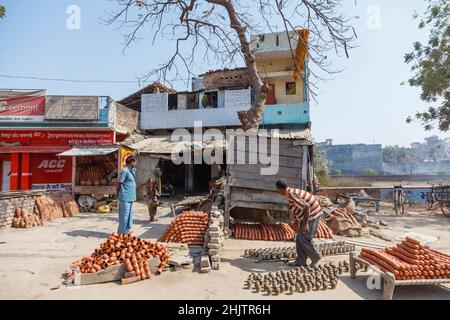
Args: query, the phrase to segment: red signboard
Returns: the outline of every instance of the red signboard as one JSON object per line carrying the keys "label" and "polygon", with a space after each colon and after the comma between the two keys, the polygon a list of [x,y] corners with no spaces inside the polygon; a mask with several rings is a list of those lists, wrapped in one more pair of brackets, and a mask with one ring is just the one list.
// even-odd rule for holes
{"label": "red signboard", "polygon": [[83,131],[75,130],[77,131],[59,130],[0,130],[0,143],[9,144],[15,144],[17,143],[23,146],[27,146],[32,145],[37,146],[39,145],[44,146],[48,145],[71,146],[93,146],[110,145],[114,144],[114,131]]}
{"label": "red signboard", "polygon": [[0,98],[0,122],[43,122],[45,113],[45,96],[20,96],[18,97]]}
{"label": "red signboard", "polygon": [[59,157],[54,154],[32,154],[31,157],[30,170],[32,189],[59,190],[63,190],[71,185],[72,175],[72,157]]}

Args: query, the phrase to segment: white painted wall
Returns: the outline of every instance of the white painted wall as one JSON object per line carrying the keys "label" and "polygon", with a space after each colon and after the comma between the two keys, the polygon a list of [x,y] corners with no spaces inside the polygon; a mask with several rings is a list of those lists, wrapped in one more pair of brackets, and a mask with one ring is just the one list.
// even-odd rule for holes
{"label": "white painted wall", "polygon": [[[168,111],[167,102],[168,104],[168,93],[159,93],[142,95],[141,115],[141,128],[145,130],[193,127],[195,121],[202,121],[204,126],[236,126],[240,124],[237,114],[238,111],[248,109],[251,104],[251,93],[250,89],[244,89],[240,90],[225,90],[223,94],[224,105],[223,108],[209,109],[198,109],[172,110]],[[219,94],[218,99],[222,99],[221,94]]]}

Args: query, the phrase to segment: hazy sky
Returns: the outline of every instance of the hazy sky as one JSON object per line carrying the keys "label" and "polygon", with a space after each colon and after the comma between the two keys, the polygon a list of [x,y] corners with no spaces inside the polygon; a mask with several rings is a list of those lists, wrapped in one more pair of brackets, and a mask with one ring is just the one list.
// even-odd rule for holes
{"label": "hazy sky", "polygon": [[[405,118],[426,107],[420,100],[418,89],[399,85],[410,76],[409,66],[403,63],[403,55],[411,50],[413,41],[426,39],[427,34],[417,30],[417,22],[412,17],[414,10],[421,12],[425,9],[425,0],[356,0],[344,0],[344,12],[349,16],[359,16],[353,23],[358,35],[357,43],[359,47],[350,51],[350,58],[335,58],[336,69],[345,68],[343,72],[332,76],[331,81],[319,83],[320,89],[317,103],[313,102],[311,106],[313,133],[317,142],[332,137],[335,143],[374,143],[407,145],[414,141],[423,141],[424,137],[434,134],[448,138],[450,134],[437,131],[425,132],[419,123],[405,124]],[[51,78],[112,80],[134,80],[165,60],[172,43],[160,41],[153,47],[151,43],[151,30],[147,29],[146,37],[123,54],[123,31],[102,23],[107,11],[115,7],[112,0],[39,0],[5,0],[1,3],[7,7],[7,18],[0,21],[0,74],[22,76],[31,76]],[[8,79],[0,77],[0,88],[46,88],[48,94],[105,95],[120,99],[139,89],[139,83],[112,84],[98,83],[72,83],[36,80]],[[77,5],[81,10],[81,30],[70,30],[66,27],[67,9],[71,5]],[[177,89],[186,90],[185,84],[176,82]],[[205,71],[215,67],[205,65]]]}

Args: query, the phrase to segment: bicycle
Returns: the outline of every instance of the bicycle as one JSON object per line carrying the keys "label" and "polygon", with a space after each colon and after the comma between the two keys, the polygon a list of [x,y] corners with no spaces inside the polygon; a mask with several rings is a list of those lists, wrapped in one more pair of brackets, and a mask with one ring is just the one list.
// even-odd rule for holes
{"label": "bicycle", "polygon": [[406,213],[405,212],[406,196],[403,188],[400,184],[400,186],[394,186],[394,194],[393,192],[394,200],[394,208],[397,215],[401,213],[402,214]]}
{"label": "bicycle", "polygon": [[432,188],[431,192],[427,193],[427,208],[430,212],[431,211],[434,204],[434,203],[438,203],[440,208],[442,212],[445,216],[450,217],[450,185],[441,185],[437,186],[433,185]]}

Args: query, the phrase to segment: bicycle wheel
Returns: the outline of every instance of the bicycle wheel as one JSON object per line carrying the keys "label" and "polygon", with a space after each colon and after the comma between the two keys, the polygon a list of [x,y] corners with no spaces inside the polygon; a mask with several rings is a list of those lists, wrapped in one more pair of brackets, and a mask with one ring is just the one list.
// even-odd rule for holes
{"label": "bicycle wheel", "polygon": [[427,210],[430,211],[431,211],[434,203],[434,198],[432,193],[427,193],[426,202],[427,200]]}
{"label": "bicycle wheel", "polygon": [[450,217],[450,202],[442,200],[439,201],[439,202],[441,209],[442,212],[445,216]]}

